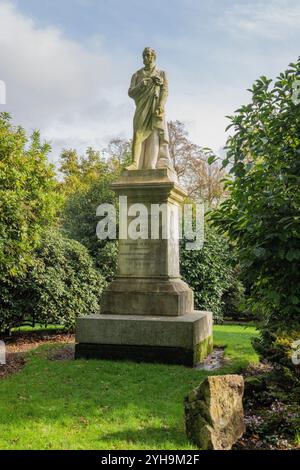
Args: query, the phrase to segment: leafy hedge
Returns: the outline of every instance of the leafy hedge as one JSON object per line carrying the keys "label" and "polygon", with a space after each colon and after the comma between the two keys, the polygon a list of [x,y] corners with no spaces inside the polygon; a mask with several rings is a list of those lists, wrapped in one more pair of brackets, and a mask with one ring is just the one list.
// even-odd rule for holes
{"label": "leafy hedge", "polygon": [[73,329],[76,316],[96,313],[99,309],[100,296],[105,284],[104,278],[95,268],[86,248],[76,241],[65,238],[57,231],[50,231],[44,235],[41,245],[34,253],[34,265],[28,270],[27,274],[21,277],[11,277],[0,283],[0,331],[4,331],[27,324],[39,323],[44,325],[59,324],[68,329]]}
{"label": "leafy hedge", "polygon": [[222,322],[225,304],[224,301],[224,295],[230,288],[233,282],[234,276],[234,260],[232,252],[225,237],[219,235],[206,223],[205,243],[202,250],[189,251],[185,249],[185,244],[182,242],[181,251],[181,273],[184,279],[194,291],[195,297],[195,308],[202,310],[208,310],[213,312],[215,322]]}

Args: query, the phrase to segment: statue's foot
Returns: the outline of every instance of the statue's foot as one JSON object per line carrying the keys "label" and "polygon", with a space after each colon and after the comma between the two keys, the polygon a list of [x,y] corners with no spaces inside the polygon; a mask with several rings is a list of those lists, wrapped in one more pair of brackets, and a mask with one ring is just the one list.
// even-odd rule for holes
{"label": "statue's foot", "polygon": [[125,169],[130,171],[133,170],[137,170],[137,166],[135,162],[133,162],[130,166]]}

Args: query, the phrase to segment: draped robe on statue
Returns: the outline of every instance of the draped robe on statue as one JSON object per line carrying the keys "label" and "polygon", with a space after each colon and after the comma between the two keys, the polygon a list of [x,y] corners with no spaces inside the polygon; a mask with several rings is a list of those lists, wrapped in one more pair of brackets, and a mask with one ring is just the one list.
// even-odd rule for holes
{"label": "draped robe on statue", "polygon": [[[134,131],[135,139],[141,144],[140,153],[138,160],[138,169],[152,169],[171,166],[169,151],[169,135],[165,115],[157,116],[156,111],[159,105],[164,107],[168,96],[168,82],[165,72],[155,68],[149,72],[144,69],[140,70],[133,75],[129,91],[129,95],[135,102],[136,106],[136,110],[134,118]],[[145,86],[143,80],[155,76],[160,77],[164,83],[160,86],[155,84],[154,80],[150,80]]]}

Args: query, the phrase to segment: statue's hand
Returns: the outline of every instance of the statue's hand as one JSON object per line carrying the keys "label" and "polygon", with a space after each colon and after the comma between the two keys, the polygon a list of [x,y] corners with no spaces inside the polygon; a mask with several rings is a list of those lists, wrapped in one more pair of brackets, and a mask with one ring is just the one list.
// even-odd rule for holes
{"label": "statue's hand", "polygon": [[164,107],[162,106],[158,106],[155,113],[156,115],[156,117],[161,118],[163,118],[164,114],[165,110],[164,112]]}
{"label": "statue's hand", "polygon": [[154,76],[152,78],[154,82],[157,86],[161,86],[165,83],[164,82],[163,78],[158,75]]}

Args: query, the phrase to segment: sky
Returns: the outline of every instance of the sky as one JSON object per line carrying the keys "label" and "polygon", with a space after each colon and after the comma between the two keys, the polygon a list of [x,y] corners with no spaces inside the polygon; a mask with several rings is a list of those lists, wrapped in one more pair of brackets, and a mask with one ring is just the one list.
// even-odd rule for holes
{"label": "sky", "polygon": [[50,161],[57,162],[62,148],[75,148],[82,154],[89,145],[100,150],[113,138],[131,138],[134,104],[127,94],[132,74],[142,66],[142,51],[146,45],[155,48],[158,54],[157,67],[166,71],[169,79],[170,93],[167,108],[167,119],[184,121],[193,141],[220,153],[226,141],[225,129],[228,123],[226,116],[230,115],[241,105],[249,102],[250,96],[247,90],[261,74],[274,78],[300,55],[300,0],[53,0],[0,0],[0,79],[6,83],[6,105],[0,105],[0,111],[10,111],[14,123],[22,125],[28,131],[40,129],[43,139],[51,142],[53,150],[50,156]]}

